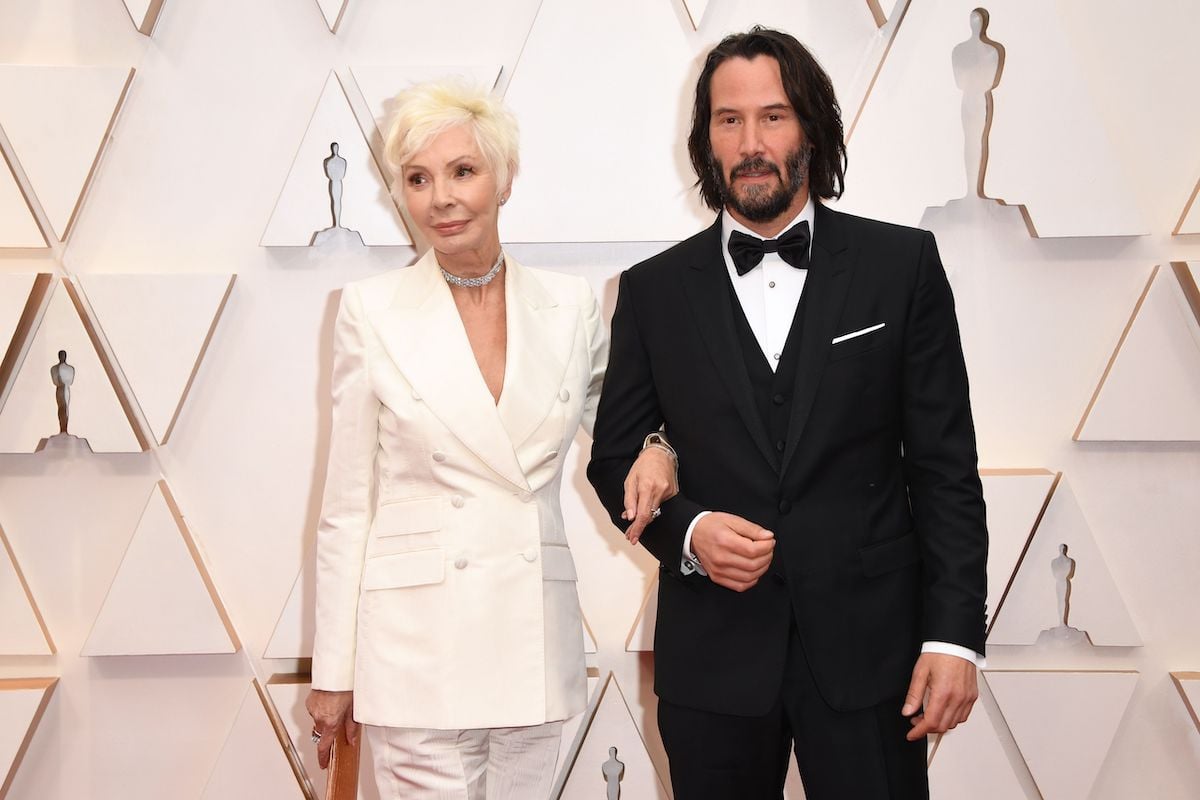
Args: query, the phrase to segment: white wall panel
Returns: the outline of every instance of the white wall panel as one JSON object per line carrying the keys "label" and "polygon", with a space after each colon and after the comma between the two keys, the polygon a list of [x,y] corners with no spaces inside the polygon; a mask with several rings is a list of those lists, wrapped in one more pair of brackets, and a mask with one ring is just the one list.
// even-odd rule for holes
{"label": "white wall panel", "polygon": [[89,335],[65,286],[58,282],[53,288],[49,302],[18,371],[0,414],[0,452],[33,452],[41,441],[59,433],[55,387],[50,376],[50,367],[58,363],[59,350],[67,351],[67,363],[75,367],[75,375],[70,390],[68,433],[86,439],[93,452],[135,452],[142,448]]}
{"label": "white wall panel", "polygon": [[1,154],[0,162],[5,162],[0,171],[0,248],[41,248],[47,245],[46,239],[38,226],[23,192],[17,182],[9,164]]}
{"label": "white wall panel", "polygon": [[67,237],[133,76],[133,70],[119,68],[4,65],[0,67],[0,123],[52,226],[60,240]]}

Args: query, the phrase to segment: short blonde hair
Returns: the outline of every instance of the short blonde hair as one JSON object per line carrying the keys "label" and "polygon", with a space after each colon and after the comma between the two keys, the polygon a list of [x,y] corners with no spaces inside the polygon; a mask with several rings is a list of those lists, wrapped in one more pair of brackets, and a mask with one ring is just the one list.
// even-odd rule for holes
{"label": "short blonde hair", "polygon": [[519,167],[518,141],[519,135],[516,119],[500,100],[483,89],[460,78],[448,78],[416,84],[398,94],[394,100],[395,110],[385,139],[384,159],[394,178],[393,193],[400,197],[403,166],[438,135],[453,127],[464,125],[472,132],[482,155],[496,178],[498,191],[503,193]]}

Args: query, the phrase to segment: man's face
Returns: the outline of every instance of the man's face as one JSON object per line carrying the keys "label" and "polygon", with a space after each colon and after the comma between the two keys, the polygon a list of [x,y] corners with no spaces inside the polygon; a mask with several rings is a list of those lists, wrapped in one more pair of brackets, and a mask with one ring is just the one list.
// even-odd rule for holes
{"label": "man's face", "polygon": [[799,120],[786,95],[777,60],[761,55],[749,60],[737,57],[724,61],[713,73],[710,90],[712,113],[709,121],[713,171],[721,188],[725,205],[739,221],[759,223],[783,222],[796,215],[808,200],[807,175],[811,151]]}

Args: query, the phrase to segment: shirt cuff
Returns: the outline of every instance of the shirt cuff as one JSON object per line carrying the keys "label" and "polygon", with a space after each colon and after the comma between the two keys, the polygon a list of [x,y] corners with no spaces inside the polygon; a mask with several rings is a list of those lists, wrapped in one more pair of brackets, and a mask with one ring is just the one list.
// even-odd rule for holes
{"label": "shirt cuff", "polygon": [[986,668],[986,657],[968,648],[944,642],[928,641],[922,644],[921,653],[936,653],[955,656],[971,662],[980,670]]}
{"label": "shirt cuff", "polygon": [[696,573],[707,577],[707,573],[691,549],[691,541],[695,527],[700,520],[712,512],[706,510],[699,513],[693,518],[686,531],[685,536],[680,571],[684,575]]}

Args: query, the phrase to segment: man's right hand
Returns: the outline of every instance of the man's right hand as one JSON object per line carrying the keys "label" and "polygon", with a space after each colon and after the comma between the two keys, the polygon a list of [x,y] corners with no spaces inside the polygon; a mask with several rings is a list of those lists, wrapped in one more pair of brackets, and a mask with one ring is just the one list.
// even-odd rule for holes
{"label": "man's right hand", "polygon": [[691,548],[712,581],[733,591],[742,592],[754,586],[770,565],[775,545],[773,533],[750,521],[735,515],[721,512],[713,512],[700,519],[692,531]]}

